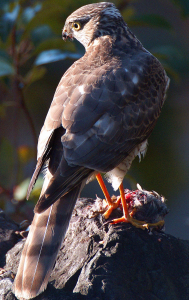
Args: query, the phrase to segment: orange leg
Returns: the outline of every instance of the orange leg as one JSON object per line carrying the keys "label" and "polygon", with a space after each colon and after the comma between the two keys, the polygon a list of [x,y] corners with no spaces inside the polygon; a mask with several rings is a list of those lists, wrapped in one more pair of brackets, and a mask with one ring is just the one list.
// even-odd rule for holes
{"label": "orange leg", "polygon": [[128,222],[126,223],[130,222],[131,218],[129,214],[126,201],[125,196],[123,184],[122,182],[121,185],[119,187],[120,194],[121,200],[123,211],[123,217],[116,219],[115,219],[110,223],[114,224],[122,222]]}
{"label": "orange leg", "polygon": [[116,219],[115,219],[110,223],[115,224],[122,222],[130,223],[134,226],[138,228],[144,229],[143,230],[147,228],[147,229],[156,227],[157,229],[158,227],[162,228],[164,224],[164,221],[162,220],[156,223],[148,223],[144,221],[142,221],[132,218],[132,214],[133,213],[129,214],[126,201],[125,196],[123,185],[122,183],[119,188],[120,192],[121,199],[123,210],[123,217]]}
{"label": "orange leg", "polygon": [[164,223],[164,221],[162,220],[156,223],[147,223],[144,221],[142,221],[132,218],[132,214],[133,213],[129,214],[127,205],[125,197],[124,188],[122,182],[119,188],[120,192],[120,198],[115,202],[113,202],[108,192],[101,175],[99,172],[96,176],[96,177],[101,188],[103,192],[106,199],[107,203],[109,207],[105,213],[104,212],[104,216],[107,220],[108,219],[113,210],[117,208],[119,205],[121,200],[123,211],[123,217],[111,221],[112,224],[116,224],[122,222],[130,223],[134,226],[138,228],[144,229],[148,228],[147,229],[156,227],[162,227]]}
{"label": "orange leg", "polygon": [[99,172],[96,176],[98,182],[102,190],[106,200],[109,207],[105,213],[104,212],[104,216],[107,220],[108,219],[113,210],[117,208],[119,206],[120,202],[120,197],[116,202],[112,202],[111,198],[107,189],[105,185],[102,177],[100,173]]}

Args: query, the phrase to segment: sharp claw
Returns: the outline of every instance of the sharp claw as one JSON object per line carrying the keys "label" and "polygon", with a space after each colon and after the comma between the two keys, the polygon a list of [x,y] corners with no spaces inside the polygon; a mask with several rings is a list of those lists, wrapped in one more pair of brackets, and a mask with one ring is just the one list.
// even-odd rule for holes
{"label": "sharp claw", "polygon": [[127,219],[124,215],[123,217],[116,219],[112,220],[111,223],[112,224],[117,224],[122,222],[131,223],[134,227],[142,229],[142,230],[154,228],[162,228],[164,224],[164,220],[162,220],[156,223],[148,223],[144,221],[140,221],[133,218],[129,216]]}
{"label": "sharp claw", "polygon": [[[120,201],[122,203],[123,215],[123,217],[116,219],[115,219],[110,222],[111,224],[115,224],[123,222],[130,223],[137,228],[139,228],[143,230],[147,229],[149,230],[155,228],[159,228],[161,229],[164,225],[164,220],[154,223],[149,223],[145,221],[141,221],[132,217],[135,216],[135,215],[137,211],[135,207],[134,206],[132,210],[130,213],[128,209],[130,201],[133,199],[133,193],[136,197],[136,191],[134,192],[130,191],[129,193],[125,193],[122,182],[119,187],[120,192],[120,196],[117,201],[115,201],[111,198],[103,181],[102,177],[100,173],[99,172],[96,176],[96,177],[105,196],[108,207],[107,211],[104,214],[105,219],[108,219],[113,210],[114,210],[120,205]],[[139,190],[143,189],[139,186],[137,186]]]}

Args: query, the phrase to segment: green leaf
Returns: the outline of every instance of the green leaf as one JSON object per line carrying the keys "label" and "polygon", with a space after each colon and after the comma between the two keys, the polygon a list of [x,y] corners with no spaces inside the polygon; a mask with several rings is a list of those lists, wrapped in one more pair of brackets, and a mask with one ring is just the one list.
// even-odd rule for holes
{"label": "green leaf", "polygon": [[44,51],[43,52],[39,54],[39,55],[36,59],[34,63],[36,66],[44,64],[46,64],[69,58],[76,59],[80,58],[80,54],[76,53],[66,52],[61,51],[58,49],[54,49],[50,50]]}
{"label": "green leaf", "polygon": [[36,46],[42,42],[50,38],[53,38],[54,36],[54,34],[51,29],[48,25],[43,25],[38,27],[33,30],[32,29],[31,36],[32,40],[35,46]]}
{"label": "green leaf", "polygon": [[10,64],[11,63],[2,58],[0,58],[0,77],[5,76],[13,75],[14,73],[14,69],[12,65]]}
{"label": "green leaf", "polygon": [[39,4],[37,4],[33,7],[26,7],[23,11],[22,16],[22,20],[24,24],[28,24],[35,16],[41,9],[42,7],[42,5],[38,3]]}
{"label": "green leaf", "polygon": [[15,6],[15,9],[11,12],[7,12],[1,15],[0,16],[0,36],[2,41],[5,42],[10,33],[12,28],[14,25],[19,12],[19,11]]}
{"label": "green leaf", "polygon": [[189,60],[188,60],[186,55],[182,52],[182,50],[177,48],[177,47],[169,45],[165,45],[167,46],[160,46],[154,47],[151,49],[151,53],[160,60],[169,76],[171,76],[174,80],[174,81],[178,83],[186,71],[186,73],[188,72],[189,64]]}
{"label": "green leaf", "polygon": [[189,61],[187,55],[184,54],[182,50],[174,46],[170,45],[164,45],[166,46],[161,46],[153,47],[151,50],[152,53],[156,56],[160,55],[168,64],[171,67],[177,71],[181,73],[186,72],[188,72],[189,65]]}
{"label": "green leaf", "polygon": [[[47,24],[51,27],[53,31],[57,33],[61,33],[62,26],[59,24],[63,23],[64,15],[64,13],[60,7],[55,5],[53,7],[51,2],[51,8],[49,9],[44,9],[44,8],[36,14],[36,15],[28,24],[25,29],[26,34],[30,34],[30,32],[36,28]],[[56,18],[54,17],[55,15],[56,17]],[[66,14],[65,17],[66,19]]]}
{"label": "green leaf", "polygon": [[136,12],[134,8],[133,7],[129,7],[121,11],[121,13],[125,21],[127,22],[132,18],[135,16]]}
{"label": "green leaf", "polygon": [[4,60],[8,62],[11,62],[11,58],[7,52],[6,50],[2,50],[2,45],[0,42],[0,59]]}
{"label": "green leaf", "polygon": [[30,85],[34,82],[40,79],[44,76],[46,72],[46,68],[44,67],[36,67],[34,66],[26,75],[24,79],[24,80],[28,87]]}
{"label": "green leaf", "polygon": [[179,8],[180,6],[182,16],[185,18],[187,18],[189,15],[189,0],[172,0],[172,2],[178,6]]}
{"label": "green leaf", "polygon": [[14,190],[14,199],[18,201],[22,201],[26,196],[27,190],[29,185],[30,179],[28,178],[24,180],[20,185],[16,186],[16,188]]}
{"label": "green leaf", "polygon": [[146,26],[159,28],[163,28],[167,30],[173,29],[170,23],[165,19],[162,17],[158,15],[152,14],[145,14],[147,15],[132,16],[129,18],[128,19],[128,25],[131,26]]}
{"label": "green leaf", "polygon": [[1,0],[0,3],[0,9],[2,9],[3,10],[5,6],[6,6],[10,3],[16,1],[14,0]]}
{"label": "green leaf", "polygon": [[39,198],[41,190],[44,180],[43,176],[41,175],[40,175],[37,180],[31,194],[32,199],[33,197],[38,198]]}
{"label": "green leaf", "polygon": [[42,51],[54,49],[58,49],[60,50],[72,52],[76,52],[76,48],[74,43],[70,41],[68,41],[64,42],[61,38],[62,37],[58,38],[54,37],[55,38],[51,38],[44,41],[39,44],[38,47],[36,47],[34,54],[38,54],[42,52]]}
{"label": "green leaf", "polygon": [[[67,17],[76,9],[83,5],[88,4],[88,0],[67,1],[57,0],[53,0],[53,4],[52,5],[52,0],[46,0],[42,2],[42,8],[36,15],[28,24],[26,28],[26,34],[29,34],[34,28],[42,25],[43,24],[47,24],[52,28],[53,32],[57,34],[61,34],[61,31]],[[96,1],[92,1],[90,2],[94,2]]]}
{"label": "green leaf", "polygon": [[[26,179],[18,185],[16,187],[14,190],[14,199],[18,201],[23,201],[26,197],[28,187],[30,182],[30,178],[28,178]],[[32,194],[32,199],[33,197],[37,198],[39,197],[42,186],[44,180],[42,175],[40,175],[33,189]]]}
{"label": "green leaf", "polygon": [[181,78],[178,72],[176,72],[173,68],[168,65],[169,64],[164,63],[163,65],[164,65],[165,70],[169,77],[173,77],[172,78],[176,83],[180,83]]}

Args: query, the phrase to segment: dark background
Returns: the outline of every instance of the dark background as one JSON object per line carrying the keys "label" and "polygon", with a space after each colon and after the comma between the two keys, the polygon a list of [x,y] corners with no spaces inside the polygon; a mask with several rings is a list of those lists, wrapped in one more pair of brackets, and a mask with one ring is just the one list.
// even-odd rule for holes
{"label": "dark background", "polygon": [[[62,42],[61,33],[66,17],[76,9],[83,5],[91,3],[91,1],[70,1],[61,0],[31,1],[27,0],[17,1],[2,0],[0,4],[0,207],[13,219],[18,222],[24,219],[32,219],[34,206],[37,200],[42,182],[42,176],[38,181],[29,202],[26,202],[25,197],[28,184],[35,166],[36,156],[36,142],[57,85],[65,70],[78,58],[84,53],[83,47],[76,42]],[[155,55],[162,62],[171,80],[170,88],[159,120],[149,140],[149,147],[145,158],[140,164],[136,158],[124,182],[125,188],[135,189],[137,181],[144,189],[154,190],[166,197],[168,207],[170,211],[166,218],[166,232],[185,239],[189,239],[189,184],[189,141],[188,137],[189,125],[188,117],[189,105],[189,4],[188,0],[145,0],[139,1],[114,1],[132,30],[147,49]],[[82,190],[82,196],[91,197],[104,197],[96,181],[93,181]],[[110,194],[114,193],[110,186]]]}

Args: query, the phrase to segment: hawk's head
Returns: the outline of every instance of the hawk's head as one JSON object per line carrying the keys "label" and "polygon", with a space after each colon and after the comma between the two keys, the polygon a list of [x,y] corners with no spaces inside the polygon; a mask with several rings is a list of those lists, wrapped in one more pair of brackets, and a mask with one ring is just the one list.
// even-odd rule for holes
{"label": "hawk's head", "polygon": [[113,3],[107,2],[99,2],[101,3],[96,3],[83,6],[71,14],[67,19],[64,27],[62,33],[63,39],[71,38],[71,39],[75,38],[82,44],[86,47],[96,38],[106,35],[112,35],[118,34],[119,29],[119,34],[127,28],[127,26],[124,21],[119,11]]}

